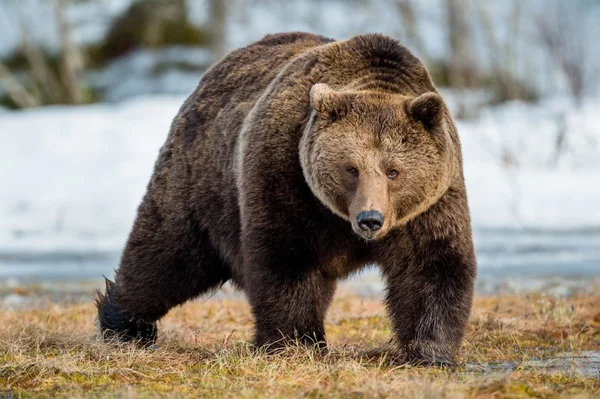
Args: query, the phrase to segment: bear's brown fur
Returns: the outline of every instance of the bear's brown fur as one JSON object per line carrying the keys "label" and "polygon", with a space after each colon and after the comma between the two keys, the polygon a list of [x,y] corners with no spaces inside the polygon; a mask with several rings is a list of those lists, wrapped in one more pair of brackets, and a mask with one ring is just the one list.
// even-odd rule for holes
{"label": "bear's brown fur", "polygon": [[369,264],[379,265],[387,286],[386,301],[399,347],[408,361],[441,364],[449,363],[462,338],[471,307],[476,268],[463,174],[460,145],[454,123],[423,64],[398,42],[382,35],[362,35],[341,42],[305,33],[271,35],[245,48],[234,51],[206,73],[177,116],[159,156],[113,283],[108,282],[106,294],[98,299],[100,329],[125,340],[138,338],[150,343],[156,339],[155,323],[171,308],[208,291],[217,289],[229,279],[247,294],[256,320],[255,344],[276,347],[292,340],[325,345],[324,317],[335,290],[336,281]]}

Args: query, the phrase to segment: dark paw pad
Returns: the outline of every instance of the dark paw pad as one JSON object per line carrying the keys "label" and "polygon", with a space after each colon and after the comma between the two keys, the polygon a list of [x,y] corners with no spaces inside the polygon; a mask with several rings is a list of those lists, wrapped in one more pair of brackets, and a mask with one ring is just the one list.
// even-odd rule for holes
{"label": "dark paw pad", "polygon": [[157,330],[156,323],[151,323],[130,317],[126,314],[116,300],[115,295],[115,284],[106,278],[106,289],[105,294],[98,292],[96,303],[98,311],[98,327],[102,337],[107,340],[116,339],[124,342],[135,341],[145,347],[151,346],[156,342],[157,334]]}

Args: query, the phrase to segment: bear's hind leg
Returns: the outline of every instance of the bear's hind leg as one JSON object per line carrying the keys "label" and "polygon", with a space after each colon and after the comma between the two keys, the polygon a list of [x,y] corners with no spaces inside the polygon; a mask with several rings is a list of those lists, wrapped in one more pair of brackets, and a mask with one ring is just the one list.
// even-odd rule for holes
{"label": "bear's hind leg", "polygon": [[145,345],[154,343],[157,335],[156,322],[172,308],[211,290],[217,289],[230,279],[229,268],[222,262],[216,250],[210,242],[208,235],[192,218],[173,220],[164,219],[153,205],[153,201],[146,198],[140,207],[137,218],[129,238],[113,283],[108,280],[105,295],[100,294],[97,301],[99,330],[104,338],[116,338],[123,341],[139,341]]}
{"label": "bear's hind leg", "polygon": [[98,316],[96,320],[96,327],[101,333],[104,338],[116,338],[123,341],[137,340],[144,346],[153,344],[156,340],[157,334],[157,330],[156,323],[133,318],[126,315],[122,308],[115,298],[115,283],[105,278],[106,285],[104,294],[100,291],[97,292],[96,304],[98,312]]}

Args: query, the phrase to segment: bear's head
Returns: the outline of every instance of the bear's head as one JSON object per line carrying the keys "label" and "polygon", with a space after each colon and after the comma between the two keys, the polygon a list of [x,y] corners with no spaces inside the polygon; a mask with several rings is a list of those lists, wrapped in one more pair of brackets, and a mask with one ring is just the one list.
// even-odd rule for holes
{"label": "bear's head", "polygon": [[453,168],[453,142],[447,126],[452,123],[446,116],[445,106],[440,96],[432,92],[413,97],[373,91],[337,91],[322,83],[313,85],[310,94],[312,115],[300,142],[300,159],[305,178],[314,195],[333,212],[350,222],[355,233],[367,240],[381,239],[391,230],[406,223],[433,205],[449,187]]}

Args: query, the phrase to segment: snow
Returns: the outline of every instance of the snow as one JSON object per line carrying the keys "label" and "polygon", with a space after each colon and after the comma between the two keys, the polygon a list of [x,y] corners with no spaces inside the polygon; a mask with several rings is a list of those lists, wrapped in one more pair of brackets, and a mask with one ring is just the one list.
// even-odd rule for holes
{"label": "snow", "polygon": [[0,114],[0,157],[4,166],[0,169],[0,180],[3,188],[0,194],[0,219],[3,225],[0,231],[0,240],[3,250],[20,251],[40,250],[65,251],[75,248],[83,250],[115,250],[122,246],[152,170],[154,160],[165,137],[172,119],[184,98],[149,97],[115,105],[97,105],[78,107],[50,107],[29,111]]}
{"label": "snow", "polygon": [[[587,99],[579,106],[566,99],[548,100],[536,105],[513,102],[498,107],[485,109],[480,118],[468,122],[458,121],[457,125],[462,139],[467,186],[475,225],[485,227],[507,227],[549,230],[568,230],[600,228],[600,148],[599,103],[597,98]],[[563,128],[566,136],[560,155],[556,161],[556,138]]]}

